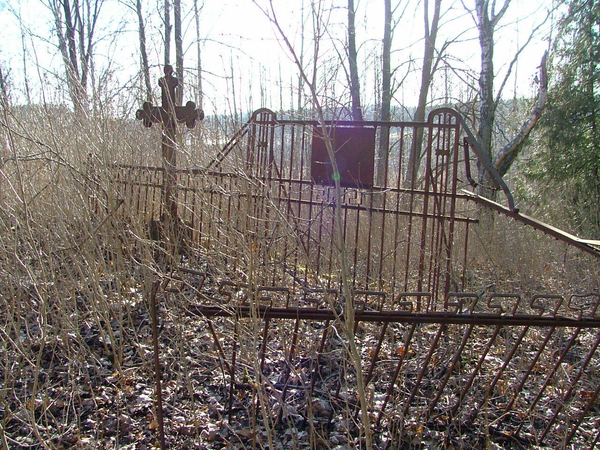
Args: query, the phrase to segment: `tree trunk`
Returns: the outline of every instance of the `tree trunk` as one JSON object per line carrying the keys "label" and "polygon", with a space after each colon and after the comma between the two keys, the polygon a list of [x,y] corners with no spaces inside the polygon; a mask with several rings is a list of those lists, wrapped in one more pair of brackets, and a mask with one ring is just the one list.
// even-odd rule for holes
{"label": "tree trunk", "polygon": [[548,87],[547,68],[547,52],[542,56],[539,78],[538,99],[535,107],[528,118],[523,123],[519,131],[508,144],[506,144],[502,150],[498,152],[494,161],[494,165],[500,176],[504,176],[508,171],[519,154],[526,140],[541,117],[546,104]]}
{"label": "tree trunk", "polygon": [[152,89],[150,76],[148,59],[146,42],[145,25],[142,10],[142,5],[141,0],[136,0],[136,12],[138,19],[139,35],[139,39],[141,59],[141,69],[146,93],[145,97],[147,101],[152,101]]}
{"label": "tree trunk", "polygon": [[[424,122],[426,117],[426,108],[431,84],[435,71],[433,63],[435,55],[436,42],[439,24],[441,5],[441,0],[434,0],[434,5],[433,18],[430,26],[429,21],[429,0],[424,0],[424,22],[425,28],[423,64],[421,74],[421,83],[417,107],[414,118],[415,122]],[[420,163],[422,154],[421,150],[423,141],[423,128],[418,128],[416,134],[413,145],[411,149],[407,166],[407,174],[406,185],[411,186],[419,171]]]}
{"label": "tree trunk", "polygon": [[18,16],[20,28],[20,33],[22,49],[23,80],[24,81],[25,91],[28,106],[31,105],[31,94],[29,82],[27,60],[28,62],[28,54],[25,36],[25,28],[22,19],[21,12],[21,8],[19,8]]}
{"label": "tree trunk", "polygon": [[[391,117],[391,54],[392,32],[392,15],[391,0],[384,0],[384,33],[382,43],[382,78],[380,119],[383,121],[390,121]],[[385,132],[381,132],[379,142],[377,171],[376,176],[376,184],[380,186],[385,185],[386,172],[388,161],[389,133]]]}
{"label": "tree trunk", "polygon": [[352,117],[354,121],[363,121],[363,117],[360,96],[360,86],[358,70],[356,42],[355,14],[354,0],[348,0],[348,51],[350,80],[350,86]]}
{"label": "tree trunk", "polygon": [[170,0],[165,0],[164,5],[164,44],[165,48],[164,59],[164,64],[165,66],[170,64],[170,57],[171,35],[171,31],[170,8]]}
{"label": "tree trunk", "polygon": [[88,105],[87,88],[90,69],[93,65],[93,55],[95,30],[104,0],[86,0],[82,3],[78,0],[71,2],[67,0],[53,0],[48,4],[54,17],[59,50],[61,54],[65,68],[67,87],[76,112],[84,112]]}
{"label": "tree trunk", "polygon": [[[304,62],[305,40],[305,28],[306,30],[305,21],[305,5],[304,0],[302,0],[301,9],[301,16],[300,20],[301,24],[300,38],[300,42],[299,63],[303,67]],[[298,73],[297,82],[297,111],[298,115],[302,115],[303,111],[304,101],[303,102],[304,96],[303,92],[304,90],[304,81],[302,75]]]}
{"label": "tree trunk", "polygon": [[[77,53],[77,46],[75,38],[75,26],[72,8],[69,0],[62,0],[63,15],[62,19],[65,25],[64,42],[66,46],[64,51],[63,58],[65,61],[65,68],[69,92],[76,112],[81,111],[83,106],[82,91],[79,81],[79,71]],[[58,16],[57,21],[62,20]]]}
{"label": "tree trunk", "polygon": [[179,81],[176,91],[175,105],[181,105],[183,100],[183,84],[184,80],[183,59],[184,61],[183,54],[182,29],[181,22],[181,0],[174,0],[173,6],[174,6],[175,45],[176,55],[176,75]]}
{"label": "tree trunk", "polygon": [[194,8],[194,14],[196,29],[197,62],[197,72],[196,93],[195,97],[198,108],[201,110],[203,109],[203,101],[202,78],[201,49],[200,28],[199,11],[203,6],[203,4],[199,10],[198,5],[198,0],[194,0],[193,6]]}
{"label": "tree trunk", "polygon": [[6,84],[6,80],[2,70],[2,66],[0,64],[0,106],[1,106],[5,109],[7,109],[9,104],[8,97],[8,90]]}
{"label": "tree trunk", "polygon": [[479,109],[480,117],[478,131],[481,145],[487,156],[492,159],[492,137],[493,125],[495,118],[495,105],[493,88],[494,74],[493,56],[494,46],[494,30],[486,11],[479,1],[477,11],[479,18],[479,39],[481,51],[481,68],[479,80],[480,107]]}
{"label": "tree trunk", "polygon": [[[476,0],[476,12],[478,23],[479,40],[481,52],[481,69],[479,79],[479,93],[480,101],[478,134],[479,144],[484,154],[493,162],[493,130],[497,105],[497,100],[494,95],[494,66],[493,62],[494,52],[494,36],[495,28],[508,7],[510,0],[505,0],[504,4],[498,13],[493,12],[495,2],[492,3],[492,10],[490,15],[488,0]],[[499,187],[488,171],[478,164],[479,178],[479,194],[491,199],[495,199],[495,192]]]}

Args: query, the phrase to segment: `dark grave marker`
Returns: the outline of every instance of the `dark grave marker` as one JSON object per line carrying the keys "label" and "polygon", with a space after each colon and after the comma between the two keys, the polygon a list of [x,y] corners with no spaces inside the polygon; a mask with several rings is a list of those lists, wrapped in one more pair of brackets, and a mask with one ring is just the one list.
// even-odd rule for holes
{"label": "dark grave marker", "polygon": [[151,127],[153,123],[162,123],[162,157],[164,170],[163,197],[165,211],[164,218],[164,228],[168,232],[164,234],[174,243],[177,243],[179,221],[177,207],[177,196],[176,192],[177,180],[177,146],[176,141],[177,123],[185,123],[188,128],[194,128],[196,121],[205,118],[202,110],[196,109],[195,103],[190,101],[184,106],[176,105],[175,89],[178,85],[178,79],[173,76],[173,67],[167,64],[164,69],[165,76],[159,79],[159,85],[161,89],[162,106],[154,106],[149,102],[144,102],[141,109],[136,111],[136,119],[141,120],[146,127]]}
{"label": "dark grave marker", "polygon": [[[325,129],[326,134],[331,138],[336,161],[339,171],[340,183],[342,187],[367,188],[372,187],[374,182],[374,169],[375,127],[367,127],[331,126]],[[311,169],[311,175],[316,184],[333,185],[335,176],[332,169],[332,164],[326,148],[325,134],[320,126],[315,126],[313,130]]]}

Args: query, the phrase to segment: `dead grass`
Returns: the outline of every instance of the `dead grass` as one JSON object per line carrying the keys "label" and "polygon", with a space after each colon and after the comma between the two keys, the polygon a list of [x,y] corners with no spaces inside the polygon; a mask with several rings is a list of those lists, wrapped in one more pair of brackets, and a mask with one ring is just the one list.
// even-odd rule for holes
{"label": "dead grass", "polygon": [[[178,273],[176,280],[160,247],[148,237],[147,224],[132,214],[126,224],[115,218],[121,194],[111,181],[110,163],[156,164],[156,137],[135,125],[112,122],[75,121],[65,110],[19,110],[6,114],[7,128],[1,129],[0,201],[0,442],[4,448],[146,448],[157,445],[152,333],[147,301],[153,281],[170,279],[174,291],[162,290],[159,297],[160,339],[167,441],[171,448],[362,448],[355,369],[347,354],[347,337],[332,323],[301,321],[278,320],[268,324],[266,345],[264,321],[258,317],[242,320],[219,318],[210,323],[185,311],[187,306],[201,299],[223,304],[231,300],[219,292],[218,283],[228,271],[228,262],[196,250],[181,257],[178,263],[208,276],[199,289],[198,275]],[[409,348],[403,346],[411,327],[403,323],[387,327],[380,353],[373,358],[382,324],[361,324],[355,333],[365,372],[373,359],[374,368],[367,392],[376,448],[521,448],[535,445],[540,433],[537,414],[565,396],[571,382],[578,388],[565,411],[578,412],[598,383],[597,353],[575,383],[583,359],[596,340],[595,332],[582,330],[534,409],[527,389],[538,390],[575,330],[571,327],[552,335],[532,378],[516,399],[512,418],[525,424],[520,438],[503,421],[503,407],[514,394],[515,383],[528,367],[548,328],[531,328],[517,344],[524,327],[508,328],[492,340],[493,327],[474,327],[464,349],[458,351],[466,326],[419,325]],[[597,290],[598,262],[500,218],[493,235],[481,229],[469,255],[467,275],[473,289],[494,285],[498,291],[520,291],[527,297],[541,290],[582,293]],[[589,445],[597,435],[599,411],[595,403],[574,439],[574,445]],[[462,406],[453,416],[449,413],[478,363],[483,367]],[[487,397],[483,395],[506,355],[516,344],[519,351]],[[404,365],[385,410],[377,421],[393,373],[401,357]],[[570,418],[562,413],[558,426],[546,439],[558,447]],[[427,414],[427,401],[443,383],[449,383],[435,410]],[[241,265],[235,283],[248,282]],[[234,301],[242,299],[244,289],[233,289]],[[460,352],[448,379],[445,371]],[[235,373],[231,368],[235,351]]]}

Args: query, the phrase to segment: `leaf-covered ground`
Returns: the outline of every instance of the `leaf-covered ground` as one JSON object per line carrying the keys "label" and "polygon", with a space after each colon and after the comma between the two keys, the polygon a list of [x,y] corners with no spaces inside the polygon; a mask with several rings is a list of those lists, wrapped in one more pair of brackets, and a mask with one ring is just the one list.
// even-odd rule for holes
{"label": "leaf-covered ground", "polygon": [[[339,325],[311,321],[273,320],[266,329],[262,319],[217,318],[211,321],[191,314],[185,307],[199,301],[221,302],[214,284],[204,282],[200,298],[192,278],[176,280],[158,292],[158,327],[165,440],[169,448],[232,449],[269,448],[291,449],[312,448],[361,448],[365,444],[359,415],[355,373],[345,348],[347,339]],[[375,448],[544,448],[557,446],[570,424],[566,414],[579,415],[588,399],[596,395],[598,358],[595,352],[584,370],[584,357],[595,342],[596,332],[567,328],[554,334],[547,328],[505,327],[491,340],[494,327],[474,327],[465,346],[459,350],[466,329],[457,326],[419,325],[408,349],[403,345],[410,328],[407,324],[389,325],[377,350],[382,324],[361,324],[355,329],[365,374],[375,361],[367,389]],[[68,301],[52,303],[42,300],[42,286],[20,286],[10,292],[17,305],[5,310],[0,351],[2,389],[0,406],[1,438],[6,448],[105,448],[142,449],[159,447],[160,431],[156,391],[152,324],[147,287],[131,283],[127,286],[103,278],[100,302],[87,288],[75,289]],[[600,415],[596,401],[573,439],[574,446],[589,445],[598,434]],[[544,417],[531,417],[545,408],[550,412],[573,385],[576,389],[543,443],[539,440],[545,424]],[[514,397],[517,382],[547,335],[547,347],[539,357],[529,383]],[[504,371],[487,397],[483,395],[499,369]],[[469,382],[471,387],[456,410],[457,395]],[[392,376],[401,358],[404,365],[392,386]],[[509,398],[517,398],[509,414],[503,412]],[[427,413],[428,403],[437,395],[436,409]],[[476,367],[478,371],[475,380],[468,379]],[[536,396],[536,408],[529,408]]]}

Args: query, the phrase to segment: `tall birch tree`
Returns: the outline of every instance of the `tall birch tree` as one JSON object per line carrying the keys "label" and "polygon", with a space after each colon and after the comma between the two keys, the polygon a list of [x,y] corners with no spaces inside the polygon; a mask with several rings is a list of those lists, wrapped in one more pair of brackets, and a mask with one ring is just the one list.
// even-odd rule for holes
{"label": "tall birch tree", "polygon": [[[477,122],[477,141],[473,144],[479,146],[480,150],[490,161],[501,177],[506,174],[522,149],[524,143],[541,116],[546,103],[547,93],[546,54],[541,58],[537,103],[530,115],[524,121],[519,131],[508,143],[498,150],[494,150],[494,129],[498,105],[502,98],[502,92],[523,49],[531,40],[542,24],[534,28],[525,43],[517,51],[510,63],[506,72],[501,80],[500,87],[496,90],[494,84],[496,75],[494,67],[495,34],[512,1],[504,0],[500,7],[496,9],[496,2],[487,0],[476,0],[474,11],[470,10],[476,23],[481,54],[481,67],[478,81],[479,115]],[[479,194],[494,199],[499,186],[491,173],[479,163]]]}

